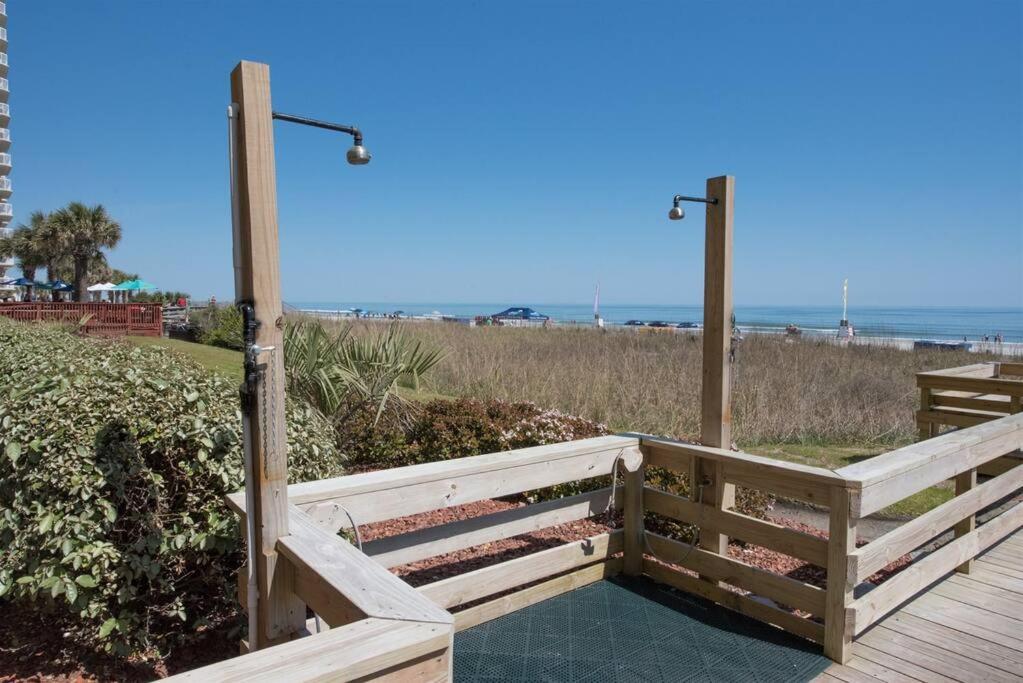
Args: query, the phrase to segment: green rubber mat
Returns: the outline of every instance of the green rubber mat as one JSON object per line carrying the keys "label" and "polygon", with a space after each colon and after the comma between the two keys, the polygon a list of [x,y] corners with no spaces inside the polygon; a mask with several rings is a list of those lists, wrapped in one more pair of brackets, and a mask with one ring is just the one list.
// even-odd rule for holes
{"label": "green rubber mat", "polygon": [[454,649],[454,679],[460,683],[479,681],[625,682],[640,681],[775,682],[811,680],[830,665],[818,646],[690,595],[666,587],[645,578],[614,577],[575,590],[456,634]]}

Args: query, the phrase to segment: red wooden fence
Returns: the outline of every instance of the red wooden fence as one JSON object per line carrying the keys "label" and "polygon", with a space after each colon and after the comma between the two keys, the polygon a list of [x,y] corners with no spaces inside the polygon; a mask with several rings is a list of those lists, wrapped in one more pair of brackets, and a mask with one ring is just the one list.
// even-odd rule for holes
{"label": "red wooden fence", "polygon": [[161,336],[163,331],[162,316],[162,303],[123,303],[19,302],[13,303],[0,303],[0,315],[20,321],[70,322],[77,323],[90,314],[92,315],[82,328],[87,334],[116,335],[127,334],[145,336]]}

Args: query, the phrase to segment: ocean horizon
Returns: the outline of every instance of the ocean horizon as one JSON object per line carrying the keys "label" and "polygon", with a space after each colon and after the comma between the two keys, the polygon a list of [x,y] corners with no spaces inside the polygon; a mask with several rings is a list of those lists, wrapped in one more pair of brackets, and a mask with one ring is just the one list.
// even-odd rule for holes
{"label": "ocean horizon", "polygon": [[[999,333],[1005,342],[1023,342],[1023,307],[902,306],[857,306],[849,308],[848,317],[860,336],[920,339],[980,341],[986,335],[992,342]],[[512,306],[528,306],[560,323],[590,324],[593,320],[593,304],[535,304],[515,302],[504,303],[384,302],[349,301],[287,301],[287,305],[299,309],[327,312],[359,308],[371,313],[388,314],[401,311],[409,315],[439,314],[461,318],[492,315]],[[772,306],[735,306],[736,324],[744,331],[776,332],[793,323],[808,333],[837,335],[842,309],[835,306],[776,305]],[[601,315],[607,324],[620,325],[630,320],[702,323],[702,305],[607,304],[600,307]]]}

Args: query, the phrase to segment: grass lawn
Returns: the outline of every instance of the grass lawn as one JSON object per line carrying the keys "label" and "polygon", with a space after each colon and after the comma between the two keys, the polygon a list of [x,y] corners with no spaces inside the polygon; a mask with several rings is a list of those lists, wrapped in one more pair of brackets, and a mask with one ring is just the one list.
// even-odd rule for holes
{"label": "grass lawn", "polygon": [[[793,462],[831,469],[837,469],[855,463],[891,450],[898,446],[874,447],[841,445],[765,444],[761,444],[742,449],[751,453]],[[917,493],[876,513],[878,516],[896,518],[917,516],[951,499],[954,493],[951,483],[945,482]]]}
{"label": "grass lawn", "polygon": [[241,381],[243,370],[243,352],[170,338],[140,337],[131,336],[126,338],[130,342],[138,346],[164,348],[187,356],[214,371]]}

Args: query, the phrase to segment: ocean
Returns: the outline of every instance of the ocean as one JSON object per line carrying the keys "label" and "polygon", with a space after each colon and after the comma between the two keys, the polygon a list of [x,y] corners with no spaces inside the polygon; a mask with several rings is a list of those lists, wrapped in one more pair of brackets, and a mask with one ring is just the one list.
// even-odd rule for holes
{"label": "ocean", "polygon": [[[849,308],[849,318],[859,336],[912,339],[958,340],[980,341],[986,335],[992,340],[1000,333],[1004,342],[1023,342],[1023,308],[987,308],[926,306],[914,307],[860,307]],[[323,311],[349,310],[357,308],[376,313],[392,313],[398,310],[411,315],[424,315],[438,312],[444,315],[462,318],[494,314],[511,306],[529,306],[561,323],[591,324],[593,320],[592,304],[541,304],[516,302],[502,303],[407,303],[346,301],[342,302],[289,302],[293,308]],[[833,306],[735,306],[736,324],[744,331],[780,332],[789,324],[794,324],[810,334],[835,335],[838,329],[842,308]],[[630,320],[678,322],[702,322],[702,305],[639,305],[601,305],[601,314],[607,324],[618,325]]]}

